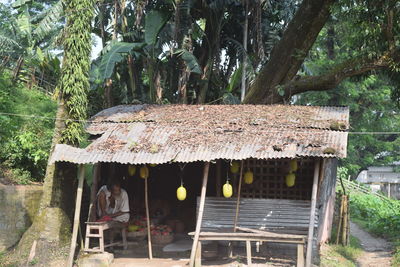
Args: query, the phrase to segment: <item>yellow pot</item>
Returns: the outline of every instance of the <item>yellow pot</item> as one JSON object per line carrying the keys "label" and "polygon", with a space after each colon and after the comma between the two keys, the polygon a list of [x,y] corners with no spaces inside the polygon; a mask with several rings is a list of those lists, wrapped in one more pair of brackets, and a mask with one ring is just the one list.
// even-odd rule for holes
{"label": "yellow pot", "polygon": [[140,177],[144,179],[147,179],[149,175],[149,171],[148,167],[144,165],[144,167],[143,165],[140,169]]}
{"label": "yellow pot", "polygon": [[295,179],[296,177],[294,173],[290,173],[286,175],[285,181],[287,186],[290,187],[294,186],[295,184]]}
{"label": "yellow pot", "polygon": [[136,166],[133,165],[129,165],[128,168],[128,172],[129,176],[134,176],[134,175],[136,172]]}
{"label": "yellow pot", "polygon": [[252,184],[253,182],[253,172],[249,171],[247,171],[244,175],[244,182],[247,184]]}
{"label": "yellow pot", "polygon": [[223,185],[223,194],[225,198],[230,198],[232,196],[233,192],[232,184],[231,186],[227,180],[226,184]]}
{"label": "yellow pot", "polygon": [[177,190],[177,199],[181,201],[185,200],[186,198],[187,193],[185,188],[181,185]]}

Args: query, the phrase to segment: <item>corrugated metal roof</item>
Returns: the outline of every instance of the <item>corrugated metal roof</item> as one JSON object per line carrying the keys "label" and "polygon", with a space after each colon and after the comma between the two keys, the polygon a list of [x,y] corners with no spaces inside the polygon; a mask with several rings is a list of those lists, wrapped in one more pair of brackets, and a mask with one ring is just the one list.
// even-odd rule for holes
{"label": "corrugated metal roof", "polygon": [[326,157],[345,157],[346,153],[349,112],[348,108],[342,107],[327,107],[279,105],[163,105],[132,105],[114,107],[103,111],[94,116],[87,126],[87,130],[91,135],[102,135],[85,149],[74,148],[66,145],[57,145],[52,156],[52,161],[66,161],[76,163],[114,162],[136,164],[179,162],[208,161],[218,159],[232,159],[239,160],[249,158],[267,159],[272,158],[292,158],[305,156]]}

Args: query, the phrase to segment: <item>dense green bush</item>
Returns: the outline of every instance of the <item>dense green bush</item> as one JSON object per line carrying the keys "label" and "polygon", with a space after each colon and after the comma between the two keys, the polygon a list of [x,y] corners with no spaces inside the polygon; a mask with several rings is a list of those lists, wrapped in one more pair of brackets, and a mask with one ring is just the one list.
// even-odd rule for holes
{"label": "dense green bush", "polygon": [[[23,84],[12,81],[10,73],[4,71],[0,76],[0,156],[1,164],[6,167],[12,169],[11,173],[16,176],[14,181],[18,183],[27,183],[27,181],[41,181],[43,178],[50,148],[54,124],[54,120],[45,118],[55,118],[56,104],[49,96],[34,88],[30,89],[26,88]],[[11,114],[19,114],[23,116],[9,115]]]}
{"label": "dense green bush", "polygon": [[363,225],[370,231],[380,236],[396,239],[400,238],[400,201],[396,200],[384,200],[372,195],[352,193],[350,197],[350,202],[351,216],[359,221],[363,221]]}

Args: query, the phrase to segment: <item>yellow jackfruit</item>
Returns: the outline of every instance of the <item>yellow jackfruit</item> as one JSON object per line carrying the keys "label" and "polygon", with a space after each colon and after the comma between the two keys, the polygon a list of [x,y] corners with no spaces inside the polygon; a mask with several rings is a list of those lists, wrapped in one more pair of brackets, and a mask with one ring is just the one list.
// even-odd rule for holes
{"label": "yellow jackfruit", "polygon": [[177,199],[181,201],[185,200],[186,198],[187,193],[185,188],[181,185],[177,190]]}
{"label": "yellow jackfruit", "polygon": [[244,175],[244,182],[247,184],[252,184],[253,182],[253,172],[249,171],[247,171]]}
{"label": "yellow jackfruit", "polygon": [[232,173],[237,173],[239,170],[240,166],[239,162],[235,161],[234,160],[231,164],[230,169]]}
{"label": "yellow jackfruit", "polygon": [[140,169],[140,177],[144,179],[147,179],[149,175],[149,171],[148,167],[144,165],[144,167],[143,165]]}
{"label": "yellow jackfruit", "polygon": [[233,192],[232,184],[231,186],[229,183],[229,181],[227,181],[223,186],[223,194],[225,198],[230,198],[232,196]]}
{"label": "yellow jackfruit", "polygon": [[294,172],[297,171],[298,167],[298,165],[296,159],[292,159],[289,163],[289,166],[290,172]]}
{"label": "yellow jackfruit", "polygon": [[133,176],[136,172],[136,166],[132,165],[130,165],[129,164],[128,169],[129,176]]}
{"label": "yellow jackfruit", "polygon": [[295,182],[295,179],[296,177],[294,173],[290,173],[286,175],[286,177],[285,181],[287,186],[290,187],[294,186]]}

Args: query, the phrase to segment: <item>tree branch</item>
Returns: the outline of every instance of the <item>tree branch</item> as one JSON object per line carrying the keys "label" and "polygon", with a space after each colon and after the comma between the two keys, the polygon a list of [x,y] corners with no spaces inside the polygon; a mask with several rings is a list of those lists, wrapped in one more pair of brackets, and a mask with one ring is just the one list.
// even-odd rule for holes
{"label": "tree branch", "polygon": [[374,70],[390,67],[393,62],[399,62],[400,56],[400,50],[394,50],[389,52],[378,58],[372,59],[365,57],[349,60],[337,66],[330,71],[323,75],[302,77],[299,79],[293,80],[285,84],[280,88],[284,90],[284,98],[287,99],[293,95],[309,91],[323,91],[333,89],[342,81],[346,78],[362,74]]}
{"label": "tree branch", "polygon": [[[335,1],[333,0],[303,0],[294,17],[287,27],[281,39],[276,45],[273,50],[269,61],[262,69],[250,89],[243,102],[246,103],[265,103],[269,104],[275,102],[274,93],[271,94],[271,89],[276,87],[277,85],[285,83],[291,80],[297,73],[306,56],[314,43],[319,33],[329,17],[330,13],[330,8]],[[281,100],[279,94],[277,101]]]}

